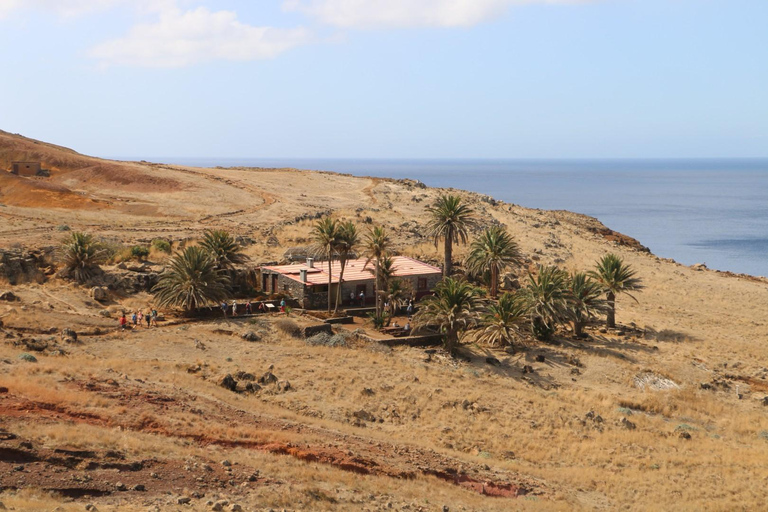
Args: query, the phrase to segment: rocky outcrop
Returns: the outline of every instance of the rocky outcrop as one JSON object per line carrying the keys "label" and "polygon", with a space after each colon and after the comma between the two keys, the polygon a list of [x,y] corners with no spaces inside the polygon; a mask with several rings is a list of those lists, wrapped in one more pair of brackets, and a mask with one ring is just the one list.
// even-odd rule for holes
{"label": "rocky outcrop", "polygon": [[38,250],[12,249],[0,249],[0,276],[10,284],[14,285],[33,282],[42,284],[48,275],[53,274],[53,262],[55,250],[52,246]]}

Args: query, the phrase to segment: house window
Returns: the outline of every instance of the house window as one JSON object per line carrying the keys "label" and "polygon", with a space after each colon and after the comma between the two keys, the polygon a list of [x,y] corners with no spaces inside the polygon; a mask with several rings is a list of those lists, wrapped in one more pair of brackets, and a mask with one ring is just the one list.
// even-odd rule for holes
{"label": "house window", "polygon": [[426,291],[427,289],[427,279],[425,278],[418,278],[417,283],[417,290],[420,291]]}

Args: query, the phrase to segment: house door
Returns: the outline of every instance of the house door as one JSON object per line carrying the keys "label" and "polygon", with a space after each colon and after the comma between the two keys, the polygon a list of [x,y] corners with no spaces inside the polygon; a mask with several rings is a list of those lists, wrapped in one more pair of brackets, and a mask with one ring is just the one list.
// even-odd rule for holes
{"label": "house door", "polygon": [[273,273],[272,278],[271,293],[277,293],[277,287],[278,275]]}

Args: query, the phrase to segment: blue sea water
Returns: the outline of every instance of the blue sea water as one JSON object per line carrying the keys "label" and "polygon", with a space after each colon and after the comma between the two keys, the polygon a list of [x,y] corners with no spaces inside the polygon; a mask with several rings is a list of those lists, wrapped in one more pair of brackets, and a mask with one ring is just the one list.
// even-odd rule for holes
{"label": "blue sea water", "polygon": [[692,160],[413,160],[214,158],[155,158],[151,161],[208,167],[220,166],[285,167],[332,171],[354,175],[417,179],[430,186],[463,189],[487,194],[497,199],[533,208],[570,210],[594,216],[610,228],[636,238],[658,256],[672,258],[684,264],[704,263],[711,268],[755,275],[768,276],[768,159]]}

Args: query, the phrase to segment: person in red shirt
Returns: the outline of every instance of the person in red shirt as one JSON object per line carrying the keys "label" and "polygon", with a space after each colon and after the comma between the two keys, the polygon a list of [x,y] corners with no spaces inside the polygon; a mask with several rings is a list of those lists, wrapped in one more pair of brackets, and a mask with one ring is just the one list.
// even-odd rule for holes
{"label": "person in red shirt", "polygon": [[127,323],[127,319],[124,311],[122,314],[122,315],[119,320],[120,328],[125,331]]}

